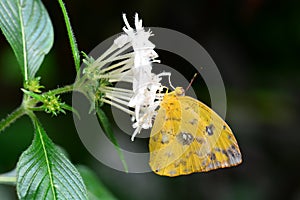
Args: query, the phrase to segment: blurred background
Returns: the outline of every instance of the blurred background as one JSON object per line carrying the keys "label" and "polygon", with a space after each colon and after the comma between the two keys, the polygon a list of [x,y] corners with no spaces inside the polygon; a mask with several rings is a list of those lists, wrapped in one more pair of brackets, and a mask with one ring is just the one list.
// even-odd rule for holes
{"label": "blurred background", "polygon": [[[73,163],[87,165],[95,171],[99,178],[117,199],[241,199],[300,199],[299,147],[300,132],[292,129],[299,121],[300,100],[297,94],[300,84],[299,72],[300,68],[299,52],[300,48],[300,1],[289,1],[245,0],[235,1],[205,0],[175,1],[170,2],[154,0],[150,1],[109,1],[89,0],[85,1],[65,1],[79,48],[87,53],[103,40],[119,32],[124,25],[121,16],[124,12],[132,24],[134,13],[138,12],[145,26],[153,26],[174,29],[191,37],[202,45],[212,57],[219,69],[226,87],[227,97],[227,113],[226,120],[234,132],[242,152],[243,162],[241,166],[174,178],[161,177],[153,173],[137,174],[128,174],[114,170],[101,164],[89,154],[82,144],[76,132],[71,114],[54,117],[40,113],[41,121],[51,139],[66,150]],[[53,22],[55,34],[55,42],[53,48],[38,73],[47,90],[72,83],[75,78],[74,65],[60,8],[55,1],[43,1]],[[11,49],[3,36],[0,34],[0,118],[3,118],[20,104],[21,98],[22,77]],[[33,129],[29,119],[25,116],[0,134],[0,174],[13,169],[20,155],[31,143],[33,135]],[[185,61],[162,52],[159,59],[180,71]],[[194,84],[199,99],[210,105],[209,96],[200,77]],[[16,199],[15,187],[0,185],[0,199]],[[134,145],[147,151],[147,140],[139,139]],[[63,95],[65,101],[70,102],[71,95]],[[187,79],[193,76],[193,71],[185,74]],[[129,135],[119,136],[129,141]]]}

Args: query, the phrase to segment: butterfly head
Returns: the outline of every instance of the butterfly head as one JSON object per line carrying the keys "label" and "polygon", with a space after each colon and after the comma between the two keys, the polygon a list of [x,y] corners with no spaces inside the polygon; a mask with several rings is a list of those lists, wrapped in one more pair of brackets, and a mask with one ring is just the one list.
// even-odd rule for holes
{"label": "butterfly head", "polygon": [[185,96],[185,90],[181,87],[176,87],[174,91],[176,96]]}
{"label": "butterfly head", "polygon": [[185,96],[185,90],[181,87],[177,87],[174,89],[175,90],[169,93],[167,92],[164,96],[164,100],[167,100],[175,98],[176,100],[176,97],[181,96]]}

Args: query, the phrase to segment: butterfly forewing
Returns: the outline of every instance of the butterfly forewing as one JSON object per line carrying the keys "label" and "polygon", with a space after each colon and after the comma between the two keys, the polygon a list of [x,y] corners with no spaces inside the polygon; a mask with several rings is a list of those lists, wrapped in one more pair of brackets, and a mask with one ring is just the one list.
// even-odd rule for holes
{"label": "butterfly forewing", "polygon": [[238,165],[241,161],[241,154],[233,134],[228,125],[212,110],[204,104],[197,100],[187,96],[176,96],[173,92],[166,95],[162,102],[152,129],[149,143],[150,159],[150,166],[153,171],[159,175],[174,176],[189,174],[195,172],[202,172],[214,169]]}
{"label": "butterfly forewing", "polygon": [[180,106],[180,102],[175,97],[171,96],[167,100],[162,102],[152,129],[150,139],[149,145],[150,155],[150,165],[153,171],[154,171],[163,176],[165,171],[174,167],[167,167],[174,163],[176,159],[174,158],[178,158],[182,155],[183,147],[176,142],[176,136],[180,128],[182,118]]}

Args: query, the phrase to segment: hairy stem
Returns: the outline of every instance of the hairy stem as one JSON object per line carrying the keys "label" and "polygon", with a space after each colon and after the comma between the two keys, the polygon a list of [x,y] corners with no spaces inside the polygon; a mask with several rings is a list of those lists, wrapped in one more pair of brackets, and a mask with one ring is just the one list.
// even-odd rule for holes
{"label": "hairy stem", "polygon": [[70,92],[72,92],[74,88],[73,84],[71,85],[69,85],[59,88],[49,91],[49,93],[54,94],[60,94]]}
{"label": "hairy stem", "polygon": [[26,112],[23,106],[21,106],[18,108],[10,114],[4,119],[1,120],[0,125],[0,132],[2,131],[15,121],[17,119],[26,113]]}
{"label": "hairy stem", "polygon": [[66,8],[62,0],[58,0],[60,7],[61,7],[65,22],[69,39],[74,60],[75,66],[77,73],[80,69],[80,56],[77,45],[71,25],[67,12]]}

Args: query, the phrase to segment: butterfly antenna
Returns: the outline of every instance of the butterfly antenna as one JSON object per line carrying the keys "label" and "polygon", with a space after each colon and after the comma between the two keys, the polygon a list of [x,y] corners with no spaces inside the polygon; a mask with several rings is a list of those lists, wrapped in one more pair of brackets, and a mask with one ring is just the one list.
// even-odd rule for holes
{"label": "butterfly antenna", "polygon": [[199,73],[195,73],[189,84],[185,90],[186,91],[190,88],[195,79]]}

